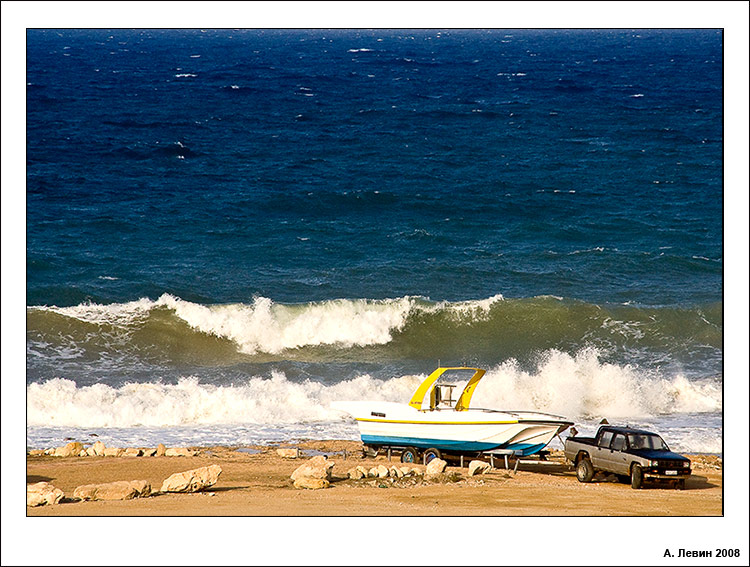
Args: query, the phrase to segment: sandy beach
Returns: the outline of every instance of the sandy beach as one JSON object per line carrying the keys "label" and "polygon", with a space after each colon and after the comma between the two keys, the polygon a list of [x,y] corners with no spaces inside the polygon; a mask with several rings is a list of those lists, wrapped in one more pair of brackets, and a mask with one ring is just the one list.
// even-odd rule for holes
{"label": "sandy beach", "polygon": [[[470,477],[466,467],[449,465],[439,478],[368,479],[352,480],[347,477],[347,471],[355,466],[401,465],[395,455],[390,463],[385,455],[364,459],[360,443],[347,441],[310,441],[299,444],[301,455],[298,459],[283,458],[276,453],[277,446],[259,446],[239,451],[232,447],[193,447],[199,452],[193,457],[73,457],[27,456],[27,484],[45,481],[64,491],[66,497],[57,505],[27,508],[27,516],[538,516],[722,516],[723,473],[721,458],[707,455],[689,455],[693,463],[693,473],[683,491],[655,485],[637,491],[611,477],[598,478],[591,484],[580,484],[560,453],[552,451],[547,464],[521,463],[516,470],[506,470],[502,462],[495,461],[496,468],[483,475]],[[78,501],[72,498],[74,489],[82,485],[128,480],[146,480],[157,492],[165,478],[175,473],[215,464],[223,469],[218,482],[204,492],[183,494],[169,493],[122,501]],[[295,489],[289,475],[314,454],[326,454],[334,463],[331,485],[326,490]]]}

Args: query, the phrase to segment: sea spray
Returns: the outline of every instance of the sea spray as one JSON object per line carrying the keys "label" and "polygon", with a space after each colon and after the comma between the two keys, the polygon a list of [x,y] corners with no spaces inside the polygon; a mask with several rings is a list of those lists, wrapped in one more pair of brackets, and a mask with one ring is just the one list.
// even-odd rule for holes
{"label": "sea spray", "polygon": [[522,370],[516,360],[509,360],[489,370],[475,392],[473,403],[480,407],[515,409],[521,408],[561,414],[575,419],[640,417],[692,412],[713,412],[722,411],[721,383],[715,380],[687,381],[683,375],[664,376],[655,371],[638,369],[629,365],[618,365],[602,362],[596,349],[586,348],[573,355],[551,350],[540,355],[538,364],[533,371]]}
{"label": "sea spray", "polygon": [[58,378],[41,383],[33,383],[27,386],[27,421],[30,426],[56,425],[61,426],[108,427],[165,426],[216,424],[271,424],[330,421],[342,417],[328,406],[333,400],[370,398],[400,401],[410,396],[419,383],[419,379],[410,376],[383,381],[364,376],[329,386],[316,382],[307,381],[300,383],[289,381],[283,373],[272,372],[270,378],[252,377],[239,384],[220,386],[202,383],[195,377],[182,378],[175,384],[147,383],[132,383],[116,388],[101,384],[77,388],[73,381]]}
{"label": "sea spray", "polygon": [[[335,400],[382,400],[407,403],[416,388],[427,375],[407,375],[381,379],[364,374],[352,379],[329,384],[308,380],[294,383],[282,372],[274,371],[268,376],[253,376],[225,385],[204,384],[196,377],[183,377],[176,384],[158,383],[129,383],[117,388],[101,384],[79,387],[72,381],[60,378],[27,385],[27,419],[30,426],[46,425],[100,427],[170,426],[214,424],[270,424],[331,421],[342,417],[328,406]],[[669,376],[601,362],[596,351],[590,348],[573,356],[555,351],[545,353],[534,371],[521,370],[515,360],[509,360],[489,370],[474,394],[472,406],[508,410],[533,410],[555,413],[575,419],[646,417],[695,412],[721,412],[721,383],[709,380],[692,382],[679,375]]]}

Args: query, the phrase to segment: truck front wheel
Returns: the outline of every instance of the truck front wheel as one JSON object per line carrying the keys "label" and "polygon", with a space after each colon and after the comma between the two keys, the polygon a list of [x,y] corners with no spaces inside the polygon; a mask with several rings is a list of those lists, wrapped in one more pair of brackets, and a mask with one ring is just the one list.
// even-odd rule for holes
{"label": "truck front wheel", "polygon": [[579,482],[586,483],[591,482],[594,475],[594,469],[592,464],[588,457],[582,457],[578,462],[576,468],[576,475]]}
{"label": "truck front wheel", "polygon": [[631,472],[631,487],[634,489],[638,489],[642,488],[643,484],[643,473],[641,467],[637,464],[633,464]]}

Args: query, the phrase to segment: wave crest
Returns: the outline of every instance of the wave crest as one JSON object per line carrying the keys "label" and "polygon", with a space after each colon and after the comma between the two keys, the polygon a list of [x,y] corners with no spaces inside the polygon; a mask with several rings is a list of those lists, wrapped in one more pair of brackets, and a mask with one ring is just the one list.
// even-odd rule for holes
{"label": "wave crest", "polygon": [[147,352],[177,357],[176,364],[185,360],[185,352],[193,353],[189,359],[214,364],[218,354],[228,362],[251,359],[329,360],[334,359],[381,360],[399,358],[464,359],[468,355],[489,364],[555,349],[574,353],[587,345],[612,354],[623,353],[658,360],[692,360],[697,352],[706,353],[706,361],[720,358],[723,334],[721,303],[688,308],[650,308],[625,305],[604,306],[549,296],[508,300],[499,294],[483,300],[435,302],[415,295],[391,299],[340,299],[294,304],[277,303],[263,296],[246,303],[205,305],[165,294],[154,301],[150,299],[104,305],[86,303],[70,307],[29,307],[27,313],[29,344],[51,357],[71,345],[90,350],[93,357],[105,352],[112,358],[125,351],[140,356]]}
{"label": "wave crest", "polygon": [[[404,375],[381,380],[366,374],[333,384],[325,384],[313,381],[293,382],[284,373],[275,371],[268,377],[250,377],[239,383],[228,385],[201,384],[197,377],[182,378],[175,384],[149,383],[130,383],[117,388],[101,384],[79,387],[73,381],[57,378],[27,385],[27,424],[90,427],[117,427],[252,423],[257,424],[293,423],[337,420],[342,417],[328,406],[335,400],[381,400],[407,403],[416,388],[426,376]],[[689,381],[682,375],[667,377],[629,367],[602,363],[595,349],[586,349],[573,356],[553,350],[544,353],[533,371],[522,370],[514,359],[489,369],[474,396],[471,406],[510,410],[534,410],[555,413],[575,419],[609,418],[619,419],[702,412],[720,412],[722,407],[721,386],[718,380]]]}

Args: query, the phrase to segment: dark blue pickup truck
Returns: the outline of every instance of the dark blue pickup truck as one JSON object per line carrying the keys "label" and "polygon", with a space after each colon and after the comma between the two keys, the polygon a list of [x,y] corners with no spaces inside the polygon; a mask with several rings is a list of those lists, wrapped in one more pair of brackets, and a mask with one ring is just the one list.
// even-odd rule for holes
{"label": "dark blue pickup truck", "polygon": [[590,482],[596,473],[600,471],[616,474],[619,478],[629,478],[632,488],[637,489],[642,487],[645,480],[668,481],[673,483],[676,488],[681,489],[685,488],[685,479],[691,475],[691,463],[688,458],[670,451],[667,445],[659,435],[648,431],[630,428],[605,425],[599,428],[596,437],[569,436],[565,442],[565,458],[575,466],[577,478],[581,482]]}

